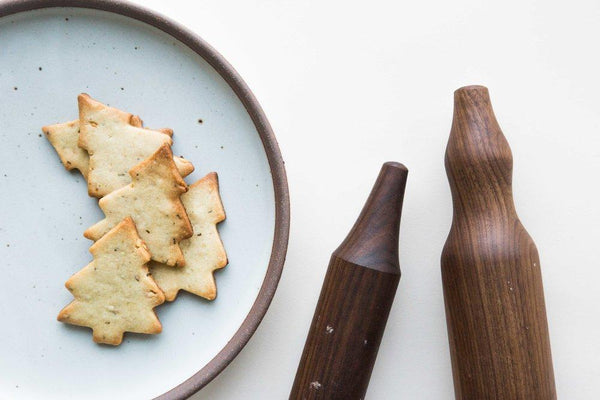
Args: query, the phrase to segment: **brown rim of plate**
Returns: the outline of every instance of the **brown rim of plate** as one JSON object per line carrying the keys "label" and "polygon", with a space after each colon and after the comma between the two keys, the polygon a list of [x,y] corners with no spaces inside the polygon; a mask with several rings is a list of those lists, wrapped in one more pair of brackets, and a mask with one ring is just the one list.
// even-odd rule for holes
{"label": "brown rim of plate", "polygon": [[161,400],[178,400],[187,398],[205,386],[223,370],[239,353],[256,330],[267,310],[275,293],[283,268],[288,244],[290,212],[288,187],[284,164],[274,133],[262,109],[250,89],[234,69],[218,52],[202,39],[180,25],[157,13],[148,9],[122,1],[108,0],[9,0],[0,2],[0,18],[22,12],[46,8],[67,7],[100,10],[122,15],[145,23],[161,30],[184,44],[205,60],[221,75],[234,91],[249,113],[262,141],[269,163],[273,181],[276,208],[274,242],[266,275],[258,295],[249,313],[231,340],[209,363],[187,380],[157,398]]}

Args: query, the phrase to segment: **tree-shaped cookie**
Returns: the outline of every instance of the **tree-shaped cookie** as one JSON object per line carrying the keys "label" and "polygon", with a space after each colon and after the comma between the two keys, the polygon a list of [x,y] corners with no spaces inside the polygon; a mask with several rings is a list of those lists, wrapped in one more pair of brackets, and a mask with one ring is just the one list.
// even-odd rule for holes
{"label": "tree-shaped cookie", "polygon": [[135,223],[140,236],[145,242],[151,254],[153,260],[173,266],[184,266],[185,260],[178,242],[192,236],[193,232],[187,213],[180,199],[180,195],[187,191],[187,186],[176,169],[171,150],[168,144],[163,144],[154,154],[130,170],[131,180],[130,184],[103,197],[99,202],[99,206],[107,217],[86,230],[84,236],[93,240],[98,240],[124,218],[131,217]]}
{"label": "tree-shaped cookie", "polygon": [[118,346],[122,341],[124,332],[155,334],[161,332],[162,326],[153,309],[165,301],[164,295],[149,273],[147,263],[150,259],[150,254],[138,234],[131,218],[125,218],[89,249],[95,259],[68,280],[65,285],[75,299],[59,313],[58,320],[70,324],[89,327],[93,329],[93,341]]}
{"label": "tree-shaped cookie", "polygon": [[[78,145],[89,153],[88,191],[91,196],[102,197],[109,193],[126,185],[130,182],[128,171],[151,155],[163,144],[172,145],[172,138],[164,131],[158,131],[142,128],[140,118],[131,114],[105,105],[93,99],[88,94],[80,94],[78,98],[80,131]],[[193,165],[188,161],[177,157],[176,162],[182,176],[186,176],[193,171]]]}
{"label": "tree-shaped cookie", "polygon": [[216,287],[213,272],[227,265],[227,256],[217,229],[217,224],[225,219],[225,214],[219,193],[217,173],[211,173],[190,186],[188,192],[182,195],[181,199],[186,209],[194,230],[194,235],[190,238],[182,241],[180,245],[186,260],[186,265],[180,268],[173,268],[161,263],[151,262],[149,265],[155,280],[164,293],[167,301],[173,301],[181,289],[211,300],[216,297]]}

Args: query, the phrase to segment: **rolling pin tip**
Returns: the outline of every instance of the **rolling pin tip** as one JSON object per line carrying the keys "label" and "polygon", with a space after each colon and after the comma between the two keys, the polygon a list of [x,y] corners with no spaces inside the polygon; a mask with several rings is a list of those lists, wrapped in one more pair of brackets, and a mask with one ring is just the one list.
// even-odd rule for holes
{"label": "rolling pin tip", "polygon": [[482,85],[468,85],[459,88],[455,90],[454,94],[457,95],[457,94],[472,93],[487,93],[489,96],[489,92],[487,87]]}
{"label": "rolling pin tip", "polygon": [[395,168],[405,172],[408,173],[408,171],[407,167],[403,164],[398,162],[392,161],[388,161],[383,164],[382,169],[391,168]]}
{"label": "rolling pin tip", "polygon": [[479,113],[483,113],[488,118],[495,120],[495,118],[491,102],[489,91],[487,87],[480,85],[468,85],[455,90],[454,95],[454,113],[455,118],[459,116],[474,120],[481,118]]}
{"label": "rolling pin tip", "polygon": [[398,259],[398,240],[402,206],[408,170],[404,165],[398,162],[386,162],[382,166],[378,177],[358,219],[347,237],[334,253],[338,257],[363,267],[398,275],[400,271]]}

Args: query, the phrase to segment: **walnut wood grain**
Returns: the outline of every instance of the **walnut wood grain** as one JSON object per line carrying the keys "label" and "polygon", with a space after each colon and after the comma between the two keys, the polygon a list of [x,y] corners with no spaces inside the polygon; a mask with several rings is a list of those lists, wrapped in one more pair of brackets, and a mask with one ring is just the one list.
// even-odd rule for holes
{"label": "walnut wood grain", "polygon": [[522,225],[515,210],[512,193],[512,156],[510,148],[495,118],[487,88],[480,86],[469,86],[455,91],[454,117],[446,152],[445,164],[452,194],[454,211],[452,225],[441,259],[445,303],[456,399],[461,400],[485,399],[494,400],[556,400],[556,394],[539,258],[535,244]]}
{"label": "walnut wood grain", "polygon": [[398,256],[398,238],[402,204],[408,170],[400,163],[386,163],[382,168],[374,187],[356,223],[344,241],[333,254],[330,262],[291,393],[290,399],[329,399],[351,400],[364,398],[400,276]]}

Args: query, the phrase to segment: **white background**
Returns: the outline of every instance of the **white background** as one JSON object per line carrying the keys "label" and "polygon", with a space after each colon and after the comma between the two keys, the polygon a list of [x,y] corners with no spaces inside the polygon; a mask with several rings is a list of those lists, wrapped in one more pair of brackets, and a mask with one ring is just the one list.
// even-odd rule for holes
{"label": "white background", "polygon": [[288,397],[330,255],[351,227],[384,160],[403,161],[410,170],[401,229],[401,262],[403,274],[368,391],[369,399],[453,399],[453,392],[438,259],[451,221],[451,199],[442,163],[451,121],[453,89],[469,84],[488,85],[499,122],[512,147],[514,158],[514,195],[520,217],[537,244],[541,256],[558,394],[560,399],[592,399],[600,396],[600,266],[597,249],[600,245],[599,181],[600,163],[600,1],[504,1],[493,4],[475,0],[406,2],[386,1],[223,1],[147,0],[143,4],[174,19],[199,34],[227,58],[251,87],[273,125],[286,163],[292,203],[292,224],[287,263],[273,304],[253,338],[231,365],[193,399],[282,399]]}

